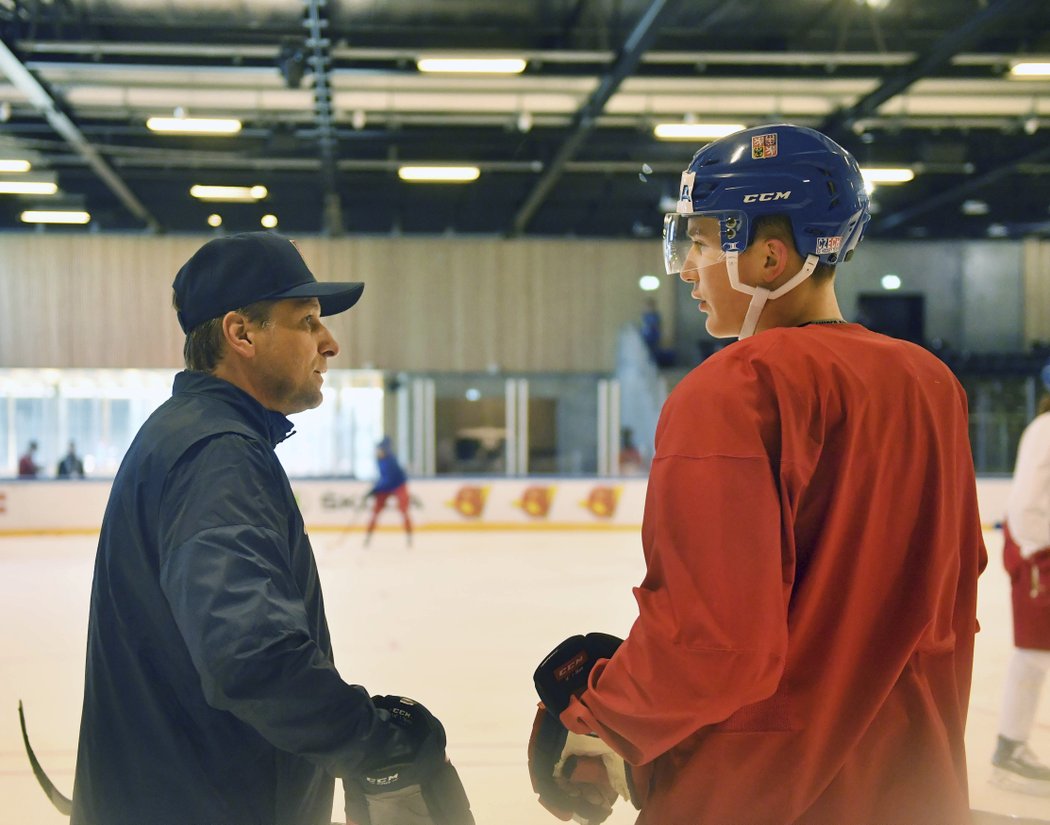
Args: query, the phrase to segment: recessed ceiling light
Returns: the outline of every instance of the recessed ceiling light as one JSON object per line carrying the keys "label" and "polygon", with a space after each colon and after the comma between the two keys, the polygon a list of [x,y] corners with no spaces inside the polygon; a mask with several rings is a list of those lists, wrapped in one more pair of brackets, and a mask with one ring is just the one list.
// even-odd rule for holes
{"label": "recessed ceiling light", "polygon": [[242,125],[240,120],[229,118],[160,117],[149,117],[146,122],[146,126],[151,130],[159,133],[228,135],[237,134],[241,129]]}
{"label": "recessed ceiling light", "polygon": [[222,216],[216,213],[213,213],[208,216],[207,221],[208,225],[214,228],[217,228],[221,226],[223,221]]}
{"label": "recessed ceiling light", "polygon": [[908,182],[914,179],[914,171],[908,168],[892,168],[888,167],[880,168],[861,167],[860,171],[864,180],[876,184],[896,184]]}
{"label": "recessed ceiling light", "polygon": [[266,214],[261,217],[260,222],[263,227],[269,229],[275,228],[278,224],[278,218],[273,214]]}
{"label": "recessed ceiling light", "polygon": [[398,171],[398,175],[402,180],[414,182],[470,182],[476,180],[480,174],[479,168],[475,166],[401,166]]}
{"label": "recessed ceiling light", "polygon": [[0,194],[37,195],[53,195],[57,193],[58,187],[54,182],[25,180],[0,180]]}
{"label": "recessed ceiling light", "polygon": [[496,74],[520,74],[526,67],[527,61],[523,59],[503,57],[499,58],[430,57],[429,57],[417,59],[417,69],[422,72],[429,73],[473,73]]}
{"label": "recessed ceiling light", "polygon": [[26,210],[21,213],[20,218],[25,223],[60,224],[87,224],[90,220],[90,215],[87,211],[73,210]]}
{"label": "recessed ceiling light", "polygon": [[1039,78],[1050,77],[1050,62],[1021,61],[1013,64],[1010,70],[1010,76],[1017,78]]}
{"label": "recessed ceiling light", "polygon": [[259,185],[249,186],[198,185],[191,186],[190,195],[198,199],[208,201],[255,201],[265,198],[268,193],[267,187]]}
{"label": "recessed ceiling light", "polygon": [[653,131],[657,138],[665,140],[681,140],[716,139],[732,134],[745,128],[744,124],[696,123],[673,122],[656,124]]}
{"label": "recessed ceiling light", "polygon": [[966,199],[961,205],[960,210],[964,215],[975,216],[987,215],[990,211],[988,203],[984,201],[976,199]]}

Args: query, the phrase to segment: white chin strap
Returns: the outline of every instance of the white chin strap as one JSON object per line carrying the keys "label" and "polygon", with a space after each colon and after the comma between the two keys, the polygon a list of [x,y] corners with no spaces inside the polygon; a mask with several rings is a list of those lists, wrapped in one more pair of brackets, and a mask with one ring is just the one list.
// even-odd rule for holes
{"label": "white chin strap", "polygon": [[738,251],[726,252],[726,266],[730,282],[733,289],[753,296],[746,313],[738,338],[743,339],[754,334],[760,315],[767,301],[776,299],[790,291],[809,277],[819,263],[818,257],[812,254],[808,255],[801,270],[789,280],[773,291],[762,287],[754,287],[740,283],[738,271]]}

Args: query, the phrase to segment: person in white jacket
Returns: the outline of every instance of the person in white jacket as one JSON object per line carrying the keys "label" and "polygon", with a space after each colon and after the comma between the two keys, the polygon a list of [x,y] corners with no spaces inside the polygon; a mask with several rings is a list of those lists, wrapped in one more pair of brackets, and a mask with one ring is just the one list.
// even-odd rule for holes
{"label": "person in white jacket", "polygon": [[[1050,797],[1050,768],[1041,762],[1028,745],[1045,679],[1050,666],[1050,394],[1045,394],[1037,415],[1024,431],[1019,444],[1015,472],[1009,495],[1005,527],[1004,564],[1011,577],[1015,649],[1007,673],[997,747],[992,759],[994,770],[992,782],[1003,789]],[[1044,369],[1044,382],[1050,390],[1050,367]]]}

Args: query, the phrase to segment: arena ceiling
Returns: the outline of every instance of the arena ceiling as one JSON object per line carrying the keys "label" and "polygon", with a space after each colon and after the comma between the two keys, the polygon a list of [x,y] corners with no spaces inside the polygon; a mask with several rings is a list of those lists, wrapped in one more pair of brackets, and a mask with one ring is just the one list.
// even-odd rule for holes
{"label": "arena ceiling", "polygon": [[[664,141],[653,136],[657,122],[741,124],[787,121],[823,129],[852,151],[864,167],[908,167],[914,180],[876,188],[870,238],[1018,237],[1050,233],[1050,78],[1016,78],[1010,70],[1018,60],[1050,62],[1050,1],[1027,0],[0,0],[0,158],[28,158],[34,164],[28,173],[0,173],[0,183],[22,175],[59,187],[49,197],[0,194],[0,230],[25,229],[19,217],[28,207],[77,206],[91,213],[91,231],[206,232],[208,215],[221,214],[225,230],[255,229],[266,213],[287,233],[328,233],[655,237],[681,171],[700,142]],[[516,57],[527,62],[515,75],[431,74],[419,71],[418,58],[450,55]],[[147,130],[147,117],[170,116],[238,118],[241,131],[227,136],[166,135]],[[405,165],[476,165],[480,176],[470,184],[405,183],[397,170]],[[266,197],[257,202],[213,203],[190,196],[194,184],[266,187]]]}

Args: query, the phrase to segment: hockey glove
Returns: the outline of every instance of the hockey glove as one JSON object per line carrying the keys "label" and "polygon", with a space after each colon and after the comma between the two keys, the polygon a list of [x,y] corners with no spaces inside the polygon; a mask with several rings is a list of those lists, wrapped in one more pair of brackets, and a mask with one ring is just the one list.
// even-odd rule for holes
{"label": "hockey glove", "polygon": [[398,726],[400,735],[392,738],[394,745],[381,757],[371,761],[357,777],[344,779],[347,825],[475,825],[469,803],[458,774],[445,754],[446,738],[442,724],[421,705],[407,698],[394,696],[375,696],[373,702],[378,710],[389,714],[390,724]]}
{"label": "hockey glove", "polygon": [[542,701],[535,719],[529,745],[528,760],[533,787],[542,805],[564,822],[570,819],[591,825],[603,822],[610,815],[616,798],[620,795],[638,807],[633,798],[627,765],[622,758],[596,736],[576,734],[567,730],[558,718],[574,696],[586,689],[589,673],[598,659],[612,657],[622,640],[607,634],[593,633],[586,636],[574,636],[562,643],[544,659],[534,675],[535,684]]}

